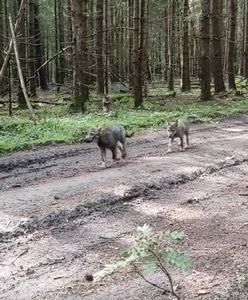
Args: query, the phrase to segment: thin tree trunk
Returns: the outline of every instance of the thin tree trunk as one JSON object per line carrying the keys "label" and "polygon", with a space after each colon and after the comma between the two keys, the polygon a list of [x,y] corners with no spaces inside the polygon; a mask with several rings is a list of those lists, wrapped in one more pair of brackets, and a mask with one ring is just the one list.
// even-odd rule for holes
{"label": "thin tree trunk", "polygon": [[[59,42],[59,50],[63,49],[65,46],[65,29],[64,22],[65,24],[64,15],[64,1],[59,0],[58,3],[58,24]],[[59,57],[59,83],[60,85],[64,85],[65,75],[65,60],[64,51]]]}
{"label": "thin tree trunk", "polygon": [[[25,6],[24,8],[24,19],[23,17],[20,23],[19,39],[18,44],[18,50],[20,58],[20,62],[22,71],[23,78],[26,86],[26,78],[27,80],[26,71],[26,53],[25,28]],[[26,102],[22,87],[21,82],[18,87],[18,99],[19,107],[21,108],[25,108],[26,106]],[[20,8],[21,2],[21,0],[18,0],[18,4]]]}
{"label": "thin tree trunk", "polygon": [[170,6],[169,23],[168,28],[169,26],[169,31],[168,38],[169,36],[169,41],[168,46],[169,44],[168,53],[169,60],[168,71],[168,87],[170,91],[173,91],[174,89],[174,63],[175,43],[175,15],[176,5],[175,0],[170,0]]}
{"label": "thin tree trunk", "polygon": [[88,62],[87,39],[87,0],[72,0],[72,16],[73,20],[74,52],[74,71],[73,82],[74,94],[75,108],[85,112],[85,102],[89,99],[88,78],[87,72],[88,68]]}
{"label": "thin tree trunk", "polygon": [[31,77],[29,83],[31,97],[36,97],[36,76],[32,76],[35,72],[35,39],[34,34],[35,36],[34,25],[34,5],[33,0],[29,0],[29,39],[30,43],[29,48],[29,77]]}
{"label": "thin tree trunk", "polygon": [[246,2],[245,13],[246,13],[245,16],[245,42],[244,59],[244,77],[248,78],[248,5],[246,1],[245,4]]}
{"label": "thin tree trunk", "polygon": [[[13,40],[11,39],[10,41],[8,50],[4,59],[4,61],[1,68],[0,73],[0,86],[1,88],[4,79],[7,68],[11,53],[13,50]],[[25,0],[22,0],[21,5],[20,3],[19,11],[17,17],[17,19],[15,25],[15,33],[18,33],[19,31],[21,21],[24,16]],[[7,30],[7,24],[6,26],[6,32]]]}
{"label": "thin tree trunk", "polygon": [[199,75],[201,90],[201,95],[200,97],[202,101],[206,101],[211,99],[210,84],[210,56],[209,58],[210,50],[209,52],[210,46],[210,1],[208,0],[201,0],[201,7],[202,11],[200,19],[200,48]]}
{"label": "thin tree trunk", "polygon": [[230,26],[229,42],[228,61],[228,79],[229,89],[235,89],[236,91],[235,76],[234,64],[235,58],[235,48],[236,42],[235,38],[236,34],[237,11],[237,1],[235,0],[228,0],[230,1],[229,6]]}
{"label": "thin tree trunk", "polygon": [[212,2],[212,24],[213,32],[212,30],[213,36],[213,47],[212,52],[213,50],[212,65],[212,69],[214,80],[215,92],[218,93],[224,91],[225,91],[225,87],[223,75],[223,71],[222,52],[222,44],[221,39],[220,24],[222,21],[222,13],[220,10],[220,0],[215,0],[213,1]]}
{"label": "thin tree trunk", "polygon": [[24,96],[27,104],[27,106],[30,112],[31,116],[33,120],[36,120],[37,118],[34,112],[31,104],[28,98],[28,96],[26,88],[25,83],[22,72],[20,60],[15,34],[14,29],[12,22],[11,16],[9,14],[9,20],[11,32],[15,54],[18,70],[20,80],[23,91]]}
{"label": "thin tree trunk", "polygon": [[165,36],[164,49],[164,79],[166,83],[168,80],[168,43],[169,39],[168,34],[169,34],[168,25],[168,17],[169,19],[168,10],[168,0],[165,0],[164,17],[164,32]]}
{"label": "thin tree trunk", "polygon": [[[129,30],[129,86],[132,87],[133,87],[133,31],[131,30]],[[133,28],[133,0],[128,0],[128,7],[129,13],[128,24],[129,28]]]}
{"label": "thin tree trunk", "polygon": [[134,22],[133,20],[134,28],[134,32],[133,43],[134,47],[133,54],[133,82],[134,102],[135,108],[142,106],[143,102],[142,88],[141,81],[141,74],[140,53],[140,5],[140,1],[138,0],[134,0]]}
{"label": "thin tree trunk", "polygon": [[[36,69],[37,69],[43,64],[45,56],[45,53],[43,39],[40,27],[39,12],[39,2],[38,0],[34,0],[34,16],[35,16],[34,20],[35,38],[36,58]],[[40,89],[45,90],[49,90],[48,84],[47,81],[47,73],[45,68],[41,68],[39,72]]]}
{"label": "thin tree trunk", "polygon": [[109,79],[110,77],[109,70],[110,52],[109,47],[110,49],[109,36],[109,13],[108,15],[109,9],[109,4],[108,0],[105,0],[105,79],[104,83],[105,87],[105,93],[108,94],[109,92]]}
{"label": "thin tree trunk", "polygon": [[96,28],[95,43],[96,53],[97,73],[97,92],[100,96],[104,94],[104,73],[103,52],[103,21],[104,5],[103,0],[97,0],[96,5]]}
{"label": "thin tree trunk", "polygon": [[190,89],[190,74],[189,49],[189,36],[188,38],[189,32],[188,16],[189,8],[189,4],[188,0],[184,0],[183,17],[183,32],[182,51],[182,84],[181,89],[183,92],[191,90]]}

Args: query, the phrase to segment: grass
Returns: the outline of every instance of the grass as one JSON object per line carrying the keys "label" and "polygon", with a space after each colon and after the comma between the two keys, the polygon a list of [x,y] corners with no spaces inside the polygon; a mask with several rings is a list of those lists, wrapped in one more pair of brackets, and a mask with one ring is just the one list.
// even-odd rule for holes
{"label": "grass", "polygon": [[28,148],[37,145],[62,142],[69,143],[73,143],[82,141],[90,127],[97,124],[104,124],[112,122],[117,122],[123,124],[128,131],[136,132],[145,128],[161,128],[166,126],[168,122],[181,117],[186,117],[194,121],[207,122],[220,118],[231,116],[240,113],[248,112],[248,101],[244,98],[236,98],[225,100],[207,102],[203,103],[195,100],[195,102],[184,100],[182,95],[180,101],[175,101],[167,99],[167,104],[160,105],[157,101],[145,103],[145,109],[133,110],[133,100],[130,94],[113,95],[114,103],[114,108],[113,112],[105,114],[101,112],[99,101],[93,98],[89,105],[87,114],[70,114],[68,105],[56,107],[43,107],[35,110],[40,120],[34,123],[30,120],[27,110],[17,110],[12,118],[8,116],[6,111],[0,112],[0,153],[6,153],[18,149]]}

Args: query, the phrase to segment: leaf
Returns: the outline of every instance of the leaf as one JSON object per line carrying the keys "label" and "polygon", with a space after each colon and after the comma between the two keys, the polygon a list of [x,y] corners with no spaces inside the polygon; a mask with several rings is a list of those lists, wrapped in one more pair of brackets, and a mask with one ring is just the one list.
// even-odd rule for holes
{"label": "leaf", "polygon": [[145,236],[149,236],[151,232],[151,228],[149,224],[145,224],[142,226],[138,226],[136,230],[136,233],[139,235]]}
{"label": "leaf", "polygon": [[183,270],[185,270],[189,268],[191,264],[189,257],[189,256],[182,252],[175,250],[174,250],[170,248],[166,248],[161,254],[162,258],[171,265]]}
{"label": "leaf", "polygon": [[164,234],[164,238],[175,240],[183,240],[186,236],[187,235],[183,233],[185,232],[173,231],[172,232],[168,230],[168,232],[167,230]]}
{"label": "leaf", "polygon": [[147,257],[142,263],[140,267],[141,273],[145,276],[147,276],[155,272],[158,267],[157,268],[157,264],[153,257]]}

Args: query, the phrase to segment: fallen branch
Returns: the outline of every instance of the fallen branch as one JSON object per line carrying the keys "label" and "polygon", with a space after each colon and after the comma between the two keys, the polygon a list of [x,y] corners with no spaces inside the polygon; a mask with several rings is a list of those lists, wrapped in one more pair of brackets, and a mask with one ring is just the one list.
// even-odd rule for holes
{"label": "fallen branch", "polygon": [[16,256],[11,262],[12,265],[19,257],[20,257],[28,252],[28,248],[26,248],[26,249]]}
{"label": "fallen branch", "polygon": [[32,76],[28,78],[28,82],[29,81],[34,78],[35,78],[37,73],[50,62],[62,53],[66,51],[68,49],[72,47],[71,45],[68,46],[62,49],[58,52],[55,54],[45,62],[36,70]]}
{"label": "fallen branch", "polygon": [[[10,41],[9,46],[9,48],[7,52],[6,51],[6,55],[0,71],[0,87],[4,78],[5,74],[9,61],[11,52],[13,51],[13,37]],[[22,0],[21,4],[20,2],[19,12],[18,10],[17,20],[16,20],[14,32],[16,33],[19,31],[20,25],[21,22],[24,14],[25,2],[25,0]]]}
{"label": "fallen branch", "polygon": [[129,86],[121,80],[119,76],[117,75],[112,71],[111,72],[111,73],[121,84],[129,89]]}
{"label": "fallen branch", "polygon": [[63,105],[63,103],[53,102],[48,101],[44,100],[31,100],[32,103],[38,103],[52,105]]}

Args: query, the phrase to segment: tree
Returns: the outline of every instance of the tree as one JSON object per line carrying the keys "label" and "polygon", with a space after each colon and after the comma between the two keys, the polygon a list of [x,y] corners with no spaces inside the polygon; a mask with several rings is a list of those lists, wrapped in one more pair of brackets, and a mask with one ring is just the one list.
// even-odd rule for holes
{"label": "tree", "polygon": [[176,1],[174,0],[170,0],[170,6],[168,21],[168,32],[169,30],[168,37],[168,46],[169,44],[168,51],[168,87],[170,91],[173,91],[174,89],[174,61],[175,43],[175,17],[176,5]]}
{"label": "tree", "polygon": [[34,76],[35,72],[35,39],[34,20],[34,5],[33,0],[29,0],[29,11],[28,15],[29,23],[29,31],[28,29],[29,35],[29,40],[30,44],[28,49],[29,53],[29,62],[28,66],[29,70],[29,78],[30,76],[29,85],[30,93],[31,97],[36,97],[36,77]]}
{"label": "tree", "polygon": [[229,23],[230,23],[229,27],[230,29],[229,34],[229,38],[228,57],[228,81],[229,87],[230,89],[234,89],[236,90],[235,78],[235,74],[234,63],[236,55],[235,54],[235,48],[236,42],[235,38],[236,34],[237,11],[237,1],[235,0],[230,0],[229,5]]}
{"label": "tree", "polygon": [[[23,17],[20,23],[20,27],[18,43],[18,51],[20,56],[20,60],[22,71],[23,76],[25,84],[26,84],[26,78],[27,80],[26,71],[26,42],[25,19],[25,8],[24,11],[24,19]],[[19,82],[18,91],[18,99],[19,105],[21,108],[25,108],[27,106],[24,94],[20,83]],[[18,0],[18,6],[19,8],[21,4],[21,0]]]}
{"label": "tree", "polygon": [[85,102],[89,99],[88,76],[87,74],[88,66],[87,35],[87,0],[72,0],[71,2],[73,31],[73,35],[74,45],[73,44],[74,53],[73,68],[74,66],[73,83],[73,91],[75,104],[75,108],[85,112]]}
{"label": "tree", "polygon": [[[44,62],[45,52],[43,38],[40,23],[39,2],[38,0],[34,0],[34,26],[35,40],[36,60],[36,69],[38,69]],[[47,73],[45,68],[41,68],[39,71],[39,75],[40,87],[43,90],[49,90],[48,84],[47,81]]]}
{"label": "tree", "polygon": [[182,50],[182,68],[181,83],[182,81],[181,89],[183,92],[191,90],[190,89],[190,84],[189,55],[189,27],[188,18],[189,6],[189,2],[188,0],[184,0],[183,5],[184,3],[183,10],[183,31]]}
{"label": "tree", "polygon": [[103,95],[104,93],[104,73],[103,52],[103,16],[104,8],[103,10],[104,3],[103,5],[103,0],[97,0],[96,5],[96,26],[95,43],[97,70],[97,91],[99,95]]}
{"label": "tree", "polygon": [[202,10],[200,18],[200,50],[199,73],[199,78],[200,82],[201,92],[200,98],[204,101],[209,100],[211,99],[210,84],[210,59],[209,55],[210,41],[210,1],[208,0],[201,0],[201,10]]}
{"label": "tree", "polygon": [[214,85],[216,94],[217,93],[224,91],[225,91],[225,87],[223,75],[222,51],[222,45],[221,36],[222,34],[221,29],[222,15],[220,9],[220,1],[223,1],[221,0],[215,0],[211,2],[212,4],[212,31],[213,39],[212,44],[213,48],[212,50],[213,54],[212,61],[212,71],[214,79]]}
{"label": "tree", "polygon": [[140,1],[138,0],[134,0],[134,18],[133,25],[134,23],[133,44],[133,90],[134,94],[135,108],[142,106],[143,102],[142,85],[141,75],[142,59],[142,55],[141,53],[143,49],[143,43],[142,45],[143,40],[140,35],[141,32],[140,27],[141,27],[140,20],[140,10],[144,11],[142,10],[145,8],[141,5],[144,5],[144,0]]}

